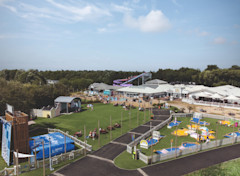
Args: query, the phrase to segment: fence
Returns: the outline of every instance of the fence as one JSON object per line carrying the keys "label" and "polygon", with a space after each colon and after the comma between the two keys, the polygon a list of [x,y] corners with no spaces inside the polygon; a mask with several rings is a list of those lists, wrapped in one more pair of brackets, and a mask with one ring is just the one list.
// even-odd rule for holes
{"label": "fence", "polygon": [[216,115],[204,113],[202,113],[203,117],[211,118],[215,119],[224,120],[230,120],[231,118],[231,120],[235,118],[231,117],[228,117],[220,115]]}
{"label": "fence", "polygon": [[152,156],[147,156],[141,153],[139,155],[139,159],[143,161],[144,163],[148,164],[157,162],[178,157],[189,154],[194,153],[201,151],[206,150],[213,148],[235,143],[240,142],[240,137],[234,137],[234,139],[232,138],[228,138],[215,141],[214,141],[207,143],[200,144],[197,146],[193,148],[189,149],[185,149],[177,151],[178,152],[173,151],[166,154],[156,154]]}
{"label": "fence", "polygon": [[[201,143],[190,149],[186,148],[178,151],[176,152],[175,150],[166,154],[155,154],[151,156],[144,155],[144,154],[140,152],[139,155],[139,159],[143,161],[144,163],[148,164],[169,159],[178,157],[180,156],[189,154],[201,151],[206,150],[217,147],[219,147],[240,142],[240,135],[239,137],[235,136],[235,137],[220,139],[206,143]],[[204,117],[216,119],[225,120],[234,119],[230,117],[228,117],[217,115],[207,114],[203,114]],[[173,117],[188,117],[193,115],[191,114],[186,114],[182,113],[180,114],[172,114]],[[130,145],[129,148],[126,149],[129,151],[130,151]]]}
{"label": "fence", "polygon": [[12,175],[16,175],[16,167],[12,168],[5,168],[1,171],[0,172],[0,176]]}
{"label": "fence", "polygon": [[[82,148],[77,150],[72,150],[71,152],[65,153],[55,156],[51,158],[52,162],[52,166],[56,165],[64,161],[68,160],[72,160],[81,155],[83,155],[84,149]],[[43,160],[38,160],[35,166],[35,162],[31,163],[26,163],[19,165],[19,173],[22,173],[27,172],[31,170],[36,170],[34,169],[42,168],[43,166]],[[6,168],[1,171],[0,172],[0,176],[12,175],[16,175],[17,171],[16,166],[12,167],[14,168]],[[49,158],[48,158],[44,160],[45,164],[45,167],[49,167]]]}
{"label": "fence", "polygon": [[74,143],[79,146],[83,148],[86,148],[86,150],[91,151],[92,151],[92,146],[78,139],[77,138],[72,136],[67,133],[69,132],[66,132],[66,133],[58,129],[52,129],[48,128],[48,133],[59,132],[68,137],[72,139],[73,141],[74,139]]}
{"label": "fence", "polygon": [[183,98],[182,101],[183,102],[190,104],[200,105],[209,106],[220,107],[229,108],[236,109],[240,109],[240,105],[235,104],[231,104],[223,103],[214,102],[200,101],[192,99]]}

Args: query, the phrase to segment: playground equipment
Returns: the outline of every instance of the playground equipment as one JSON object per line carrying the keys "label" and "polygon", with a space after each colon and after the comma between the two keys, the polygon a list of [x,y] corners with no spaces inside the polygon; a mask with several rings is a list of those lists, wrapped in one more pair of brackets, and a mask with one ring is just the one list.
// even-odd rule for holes
{"label": "playground equipment", "polygon": [[173,135],[182,136],[188,136],[188,132],[189,130],[185,128],[181,129],[179,129],[172,132]]}
{"label": "playground equipment", "polygon": [[181,123],[181,121],[177,121],[175,120],[171,122],[170,122],[167,127],[167,128],[171,129],[172,127],[177,126]]}
{"label": "playground equipment", "polygon": [[209,141],[211,139],[215,139],[215,136],[211,134],[205,135],[203,134],[201,135],[197,133],[194,133],[190,134],[190,136],[191,137],[197,140],[198,141],[206,141],[208,137]]}
{"label": "playground equipment", "polygon": [[229,133],[224,136],[224,137],[228,138],[235,137],[239,137],[240,135],[240,133],[238,132],[232,132],[234,133]]}
{"label": "playground equipment", "polygon": [[227,127],[232,127],[234,125],[236,127],[240,126],[239,125],[239,121],[237,120],[220,120],[219,123],[220,125],[229,126]]}
{"label": "playground equipment", "polygon": [[198,118],[194,118],[194,117],[189,121],[200,125],[204,125],[204,126],[208,125],[207,126],[211,124],[205,121],[200,121],[200,119]]}
{"label": "playground equipment", "polygon": [[157,144],[161,138],[166,137],[162,135],[161,136],[159,131],[153,131],[153,133],[152,137],[151,137],[146,140],[141,140],[140,143],[140,147],[143,148],[147,149],[151,146]]}
{"label": "playground equipment", "polygon": [[182,145],[184,148],[192,149],[197,147],[198,144],[199,146],[199,143],[195,142],[183,142]]}
{"label": "playground equipment", "polygon": [[231,122],[226,120],[220,120],[219,123],[221,125],[230,126]]}
{"label": "playground equipment", "polygon": [[177,150],[191,149],[196,148],[199,143],[195,142],[186,142],[182,143],[182,145],[176,148],[176,147],[169,148],[160,150],[154,150],[155,153],[160,154],[166,154],[170,152],[177,151],[175,150],[179,151]]}
{"label": "playground equipment", "polygon": [[148,72],[147,73],[145,72],[141,74],[136,76],[132,76],[128,78],[124,79],[118,79],[113,81],[113,86],[117,86],[128,87],[133,85],[131,84],[130,83],[137,79],[142,78],[142,84],[144,84],[146,80],[150,79],[152,78],[152,74]]}
{"label": "playground equipment", "polygon": [[198,120],[202,119],[202,114],[200,113],[194,112],[193,117],[193,118],[200,119]]}
{"label": "playground equipment", "polygon": [[180,149],[181,148],[171,147],[173,148],[169,148],[160,150],[154,150],[155,153],[160,154],[166,154],[170,152],[177,151],[175,150],[179,151]]}
{"label": "playground equipment", "polygon": [[199,130],[201,126],[196,124],[189,124],[191,125],[187,125],[188,129],[193,130],[197,130],[198,129]]}

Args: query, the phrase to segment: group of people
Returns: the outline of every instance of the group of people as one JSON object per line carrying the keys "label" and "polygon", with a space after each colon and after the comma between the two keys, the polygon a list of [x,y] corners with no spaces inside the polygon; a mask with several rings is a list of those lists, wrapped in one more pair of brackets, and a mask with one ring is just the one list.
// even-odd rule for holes
{"label": "group of people", "polygon": [[92,111],[93,109],[93,105],[92,104],[88,104],[87,107],[87,108],[91,108]]}
{"label": "group of people", "polygon": [[89,132],[88,138],[93,138],[91,139],[96,140],[94,139],[98,137],[97,134],[96,129],[94,129],[94,130]]}

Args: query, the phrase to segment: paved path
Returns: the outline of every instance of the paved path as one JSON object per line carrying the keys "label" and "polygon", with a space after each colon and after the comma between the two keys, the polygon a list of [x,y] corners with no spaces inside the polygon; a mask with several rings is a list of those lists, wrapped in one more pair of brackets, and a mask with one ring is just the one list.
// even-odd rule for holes
{"label": "paved path", "polygon": [[[100,176],[104,175],[128,176],[157,175],[161,175],[176,176],[185,174],[226,161],[240,157],[240,144],[205,152],[200,153],[182,158],[167,162],[145,167],[140,169],[134,170],[126,170],[118,168],[114,165],[113,160],[116,157],[121,153],[126,150],[126,146],[121,144],[127,144],[131,142],[131,133],[126,133],[113,141],[114,143],[110,143],[104,146],[98,150],[93,152],[90,156],[87,156],[59,170],[52,175],[57,174],[62,176],[89,175],[96,175]],[[169,111],[160,111],[157,109],[152,111],[155,119],[157,116],[157,120],[166,120],[169,116]],[[136,131],[139,133],[144,133],[148,127],[148,122],[143,126],[139,126],[131,131]]]}

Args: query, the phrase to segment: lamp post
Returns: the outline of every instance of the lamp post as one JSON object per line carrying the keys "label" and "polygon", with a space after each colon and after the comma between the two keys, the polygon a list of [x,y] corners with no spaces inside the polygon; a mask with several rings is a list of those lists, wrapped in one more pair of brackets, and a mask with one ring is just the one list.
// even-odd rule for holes
{"label": "lamp post", "polygon": [[52,165],[51,154],[51,139],[49,135],[49,161],[50,167],[50,171],[53,171],[54,169],[53,167],[52,169]]}

